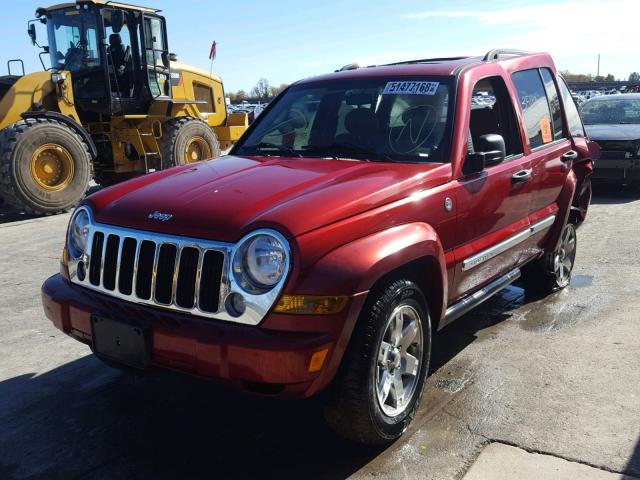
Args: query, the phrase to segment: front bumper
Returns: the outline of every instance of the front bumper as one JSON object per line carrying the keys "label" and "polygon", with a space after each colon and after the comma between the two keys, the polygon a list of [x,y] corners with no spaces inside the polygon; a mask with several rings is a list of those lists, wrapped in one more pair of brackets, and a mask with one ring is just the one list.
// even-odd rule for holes
{"label": "front bumper", "polygon": [[623,158],[607,158],[596,161],[594,167],[593,179],[600,180],[626,180],[624,179],[636,180],[640,179],[640,159],[630,158],[627,159]]}
{"label": "front bumper", "polygon": [[[45,313],[58,329],[88,345],[92,343],[90,318],[92,314],[117,320],[143,326],[151,331],[151,360],[154,365],[227,382],[238,388],[256,393],[265,393],[285,397],[308,397],[326,387],[334,377],[367,293],[352,296],[348,306],[340,314],[321,316],[269,315],[259,327],[201,318],[189,315],[136,304],[110,297],[72,284],[58,274],[46,280],[42,287],[42,300]],[[330,349],[321,370],[313,373],[309,372],[310,359],[314,353],[324,349]]]}

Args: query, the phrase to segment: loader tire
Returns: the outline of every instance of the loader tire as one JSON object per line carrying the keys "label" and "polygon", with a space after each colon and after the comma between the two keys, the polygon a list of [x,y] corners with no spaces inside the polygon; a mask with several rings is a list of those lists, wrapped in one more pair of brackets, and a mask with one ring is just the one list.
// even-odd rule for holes
{"label": "loader tire", "polygon": [[209,125],[198,119],[190,117],[182,117],[170,120],[164,124],[164,130],[161,145],[162,168],[168,168],[220,157],[220,147],[217,137]]}
{"label": "loader tire", "polygon": [[42,118],[31,118],[15,123],[0,132],[0,195],[6,203],[28,214],[35,215],[46,215],[64,212],[76,205],[84,196],[88,188],[91,171],[91,158],[88,146],[79,135],[62,123],[52,119]]}

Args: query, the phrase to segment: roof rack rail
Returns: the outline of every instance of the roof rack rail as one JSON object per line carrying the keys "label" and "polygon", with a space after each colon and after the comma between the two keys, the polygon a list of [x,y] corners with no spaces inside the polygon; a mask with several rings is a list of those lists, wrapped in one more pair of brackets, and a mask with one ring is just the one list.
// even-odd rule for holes
{"label": "roof rack rail", "polygon": [[355,70],[361,67],[359,65],[358,63],[352,63],[345,65],[337,70],[334,71],[337,72],[349,70]]}
{"label": "roof rack rail", "polygon": [[447,61],[460,60],[466,58],[466,56],[454,56],[450,57],[440,57],[420,59],[402,61],[393,63],[385,64],[385,66],[389,66],[407,64],[420,63],[424,63],[442,61]]}
{"label": "roof rack rail", "polygon": [[531,52],[526,51],[522,50],[510,49],[493,49],[488,51],[481,61],[486,62],[494,61],[499,59],[500,55],[504,55],[519,56],[530,54]]}

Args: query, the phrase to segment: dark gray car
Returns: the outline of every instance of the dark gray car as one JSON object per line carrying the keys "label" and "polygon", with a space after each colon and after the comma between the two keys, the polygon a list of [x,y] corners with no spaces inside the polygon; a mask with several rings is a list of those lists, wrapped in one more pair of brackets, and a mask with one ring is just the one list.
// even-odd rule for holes
{"label": "dark gray car", "polygon": [[593,179],[612,180],[627,184],[640,184],[640,94],[617,94],[597,97],[590,99],[581,106],[581,113],[589,138],[597,142],[602,149],[600,158],[595,164]]}

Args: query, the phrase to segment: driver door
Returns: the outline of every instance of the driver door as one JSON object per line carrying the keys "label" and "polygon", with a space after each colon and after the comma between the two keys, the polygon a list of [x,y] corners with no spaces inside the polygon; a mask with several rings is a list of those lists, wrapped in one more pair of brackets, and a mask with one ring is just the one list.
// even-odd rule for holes
{"label": "driver door", "polygon": [[171,98],[170,65],[165,24],[164,20],[159,17],[146,15],[143,18],[143,36],[144,40],[143,45],[147,73],[150,92],[154,99],[166,99]]}

